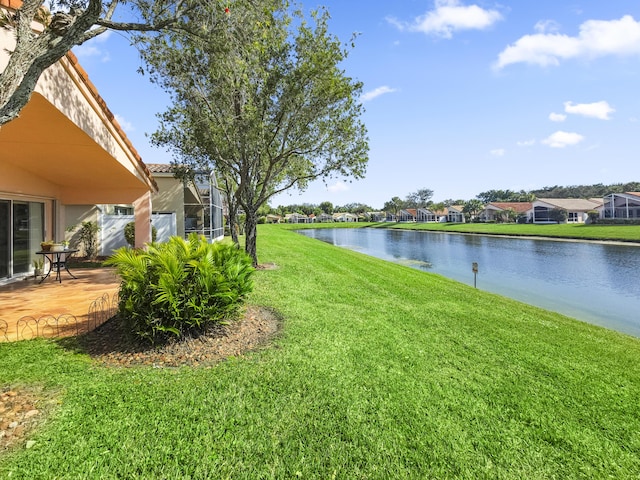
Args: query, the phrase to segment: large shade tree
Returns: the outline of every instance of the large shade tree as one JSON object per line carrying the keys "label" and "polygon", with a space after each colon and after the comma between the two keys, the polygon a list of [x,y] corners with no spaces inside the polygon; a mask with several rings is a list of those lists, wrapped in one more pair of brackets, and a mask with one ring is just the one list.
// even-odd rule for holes
{"label": "large shade tree", "polygon": [[[109,30],[126,31],[159,31],[176,28],[190,30],[188,14],[195,12],[207,1],[201,0],[54,0],[46,3],[42,0],[24,0],[19,8],[14,11],[10,9],[0,10],[0,27],[11,31],[16,41],[15,47],[9,51],[9,59],[5,69],[0,74],[0,127],[17,117],[29,100],[39,78],[45,70],[63,57],[73,48]],[[210,24],[215,19],[209,18]]]}
{"label": "large shade tree", "polygon": [[428,206],[434,193],[432,189],[423,188],[409,194],[405,200],[405,208],[423,208]]}
{"label": "large shade tree", "polygon": [[256,0],[254,9],[234,3],[227,15],[226,29],[224,35],[210,34],[207,28],[207,18],[193,19],[195,28],[200,28],[200,37],[186,36],[181,32],[145,38],[143,52],[153,78],[172,95],[172,106],[160,116],[160,127],[152,138],[157,144],[170,147],[176,155],[175,165],[182,165],[181,172],[215,169],[223,180],[222,184],[231,207],[245,212],[245,248],[257,266],[257,211],[274,195],[292,188],[304,189],[311,180],[336,176],[359,178],[363,176],[368,158],[368,145],[365,126],[361,121],[362,106],[359,101],[362,85],[346,75],[341,66],[349,51],[329,30],[327,10],[316,11],[306,16],[299,10],[292,10],[285,0]]}

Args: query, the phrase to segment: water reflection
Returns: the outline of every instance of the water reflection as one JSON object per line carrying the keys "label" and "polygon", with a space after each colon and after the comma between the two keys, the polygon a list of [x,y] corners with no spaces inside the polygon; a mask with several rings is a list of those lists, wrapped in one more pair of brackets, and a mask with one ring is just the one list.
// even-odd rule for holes
{"label": "water reflection", "polygon": [[586,321],[640,337],[640,286],[637,279],[640,271],[640,248],[636,246],[524,239],[430,232],[371,229],[320,229],[299,231],[305,235],[339,246],[360,251],[376,257],[440,274],[464,283],[473,285],[472,262],[479,263],[478,287]]}

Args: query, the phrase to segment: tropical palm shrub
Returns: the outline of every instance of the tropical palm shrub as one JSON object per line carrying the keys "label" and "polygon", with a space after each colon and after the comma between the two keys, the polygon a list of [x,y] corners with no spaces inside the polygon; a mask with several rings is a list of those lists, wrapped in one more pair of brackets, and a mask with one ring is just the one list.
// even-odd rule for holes
{"label": "tropical palm shrub", "polygon": [[146,252],[125,247],[118,249],[104,264],[116,267],[121,278],[119,308],[119,317],[128,331],[153,343],[164,342],[170,338],[198,334],[212,325],[234,317],[247,294],[253,289],[252,275],[254,271],[251,259],[245,252],[228,243],[208,243],[205,237],[192,233],[187,240],[174,236],[165,243],[149,245]]}

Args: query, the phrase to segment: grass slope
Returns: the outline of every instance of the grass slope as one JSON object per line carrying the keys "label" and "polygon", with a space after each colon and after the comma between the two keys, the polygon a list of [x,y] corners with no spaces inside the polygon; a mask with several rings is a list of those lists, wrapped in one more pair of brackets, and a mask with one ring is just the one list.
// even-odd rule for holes
{"label": "grass slope", "polygon": [[60,395],[60,402],[46,424],[32,438],[37,444],[0,457],[0,477],[21,478],[506,478],[637,478],[640,474],[640,341],[462,285],[450,280],[327,245],[275,226],[259,227],[260,261],[277,263],[278,270],[257,271],[253,303],[274,307],[284,318],[284,331],[274,347],[206,369],[109,369],[91,365],[85,355],[54,342],[40,340],[0,345],[0,386],[39,385]]}

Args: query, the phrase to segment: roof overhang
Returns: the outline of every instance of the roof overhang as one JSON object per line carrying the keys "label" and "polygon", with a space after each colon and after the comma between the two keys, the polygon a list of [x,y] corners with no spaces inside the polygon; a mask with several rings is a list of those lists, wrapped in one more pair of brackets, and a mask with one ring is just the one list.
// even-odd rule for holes
{"label": "roof overhang", "polygon": [[[42,73],[30,99],[18,118],[0,127],[0,192],[55,198],[65,204],[132,203],[148,192],[157,191],[157,185],[145,165],[73,54],[69,53]],[[0,31],[0,48],[9,51],[16,42],[11,31]],[[7,59],[6,51],[0,57],[0,69],[4,68],[3,63]]]}
{"label": "roof overhang", "polygon": [[[143,174],[118,161],[89,135],[70,120],[43,97],[36,93],[22,111],[19,118],[8,123],[0,129],[0,162],[13,166],[15,171],[19,170],[33,176],[33,184],[49,184],[58,192],[56,196],[65,204],[130,203],[154,187]],[[7,179],[0,177],[0,190],[11,191],[12,184],[2,187]],[[34,194],[30,191],[17,193]]]}

